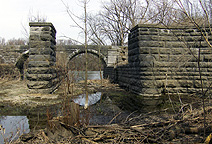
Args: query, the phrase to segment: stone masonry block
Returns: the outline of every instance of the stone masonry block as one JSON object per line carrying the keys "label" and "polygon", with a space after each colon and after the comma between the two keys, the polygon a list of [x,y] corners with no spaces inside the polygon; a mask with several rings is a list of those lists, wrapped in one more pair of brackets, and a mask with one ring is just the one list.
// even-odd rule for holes
{"label": "stone masonry block", "polygon": [[49,61],[29,61],[28,67],[50,67],[54,65],[54,63]]}
{"label": "stone masonry block", "polygon": [[55,73],[55,70],[53,68],[49,67],[31,67],[29,68],[28,68],[27,72],[30,74],[50,74]]}
{"label": "stone masonry block", "polygon": [[55,87],[56,83],[52,83],[52,80],[57,79],[57,74],[53,67],[55,64],[56,59],[55,57],[56,53],[55,50],[55,46],[56,42],[55,41],[55,37],[56,31],[53,25],[50,23],[31,22],[29,25],[30,25],[30,31],[29,46],[30,44],[29,57],[28,70],[26,75],[27,79],[28,88],[32,90],[30,91],[37,92],[48,92],[48,93],[52,92],[54,87]]}
{"label": "stone masonry block", "polygon": [[164,47],[165,45],[165,43],[161,41],[139,41],[139,47]]}
{"label": "stone masonry block", "polygon": [[57,59],[53,56],[49,55],[30,55],[29,57],[29,61],[51,61],[55,62],[56,60]]}
{"label": "stone masonry block", "polygon": [[57,75],[55,74],[28,74],[26,75],[28,80],[35,81],[49,81],[55,78],[56,78]]}
{"label": "stone masonry block", "polygon": [[28,88],[33,89],[46,89],[51,87],[52,86],[51,82],[47,81],[27,81],[27,84]]}
{"label": "stone masonry block", "polygon": [[50,48],[30,48],[30,52],[29,50],[30,55],[48,55],[55,56],[55,54],[54,50],[53,50]]}

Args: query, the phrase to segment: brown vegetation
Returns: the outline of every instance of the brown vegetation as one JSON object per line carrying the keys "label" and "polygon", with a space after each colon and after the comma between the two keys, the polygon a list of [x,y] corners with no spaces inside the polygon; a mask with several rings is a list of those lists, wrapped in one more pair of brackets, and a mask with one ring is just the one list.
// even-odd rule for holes
{"label": "brown vegetation", "polygon": [[[210,134],[212,125],[211,124],[211,118],[212,109],[210,103],[210,99],[203,97],[204,91],[202,93],[202,99],[199,97],[195,103],[183,103],[181,102],[174,114],[167,113],[167,110],[173,108],[173,107],[147,113],[136,114],[136,112],[133,112],[124,118],[120,124],[112,124],[97,126],[87,125],[87,118],[84,123],[79,118],[80,112],[78,106],[72,102],[69,103],[70,100],[67,94],[74,94],[73,89],[70,93],[71,82],[69,78],[64,79],[64,87],[66,87],[64,94],[63,113],[63,117],[54,117],[47,111],[49,129],[39,131],[33,134],[24,135],[19,139],[19,143],[54,143],[58,142],[63,143],[166,143],[170,142],[177,143],[197,143],[204,142],[205,136]],[[98,27],[102,27],[106,35],[105,37],[111,38],[111,43],[114,44],[124,45],[129,29],[128,25],[133,26],[135,21],[128,22],[128,20],[125,16],[130,16],[132,11],[128,11],[128,14],[124,13],[128,10],[124,9],[126,5],[116,5],[120,3],[120,1],[111,0],[111,5],[104,5],[105,13],[100,13],[103,18],[103,22],[107,22],[102,25],[102,19],[98,20],[101,22]],[[196,20],[199,20],[199,17],[193,17],[188,14],[189,6],[185,9],[178,10],[174,8],[174,1],[169,2],[161,1],[157,5],[149,6],[150,1],[146,0],[146,7],[143,6],[142,18],[134,17],[136,21],[140,21],[145,20],[146,22],[157,23],[161,23],[167,26],[171,25],[173,21],[181,20],[187,24],[188,19],[194,26],[198,27]],[[4,64],[0,66],[0,76],[3,78],[18,78],[17,72],[14,66]],[[84,70],[81,65],[86,65],[87,59],[81,63],[77,60],[70,65],[78,70]],[[102,35],[98,33],[93,33],[95,36],[91,42],[104,44],[103,40],[99,41]],[[61,74],[66,76],[67,78],[68,70],[65,65],[57,69],[62,70]],[[105,21],[112,18],[108,16],[117,17],[117,20]],[[106,33],[110,30],[116,30],[119,32]],[[135,8],[136,1],[130,1]],[[198,65],[200,76],[201,80],[201,67]],[[111,121],[119,117],[119,112]],[[169,18],[173,16],[180,16],[178,17],[174,17],[174,20]],[[117,23],[117,30],[113,27]],[[123,17],[120,16],[120,12],[123,12]],[[147,18],[143,18],[147,13]],[[117,36],[115,37],[110,37],[111,35]],[[95,65],[91,65],[90,67],[95,67]],[[97,66],[95,70],[100,69]],[[150,9],[155,6],[154,10]],[[98,29],[96,26],[93,30]],[[198,58],[200,60],[200,52]],[[196,63],[200,63],[198,59]],[[97,34],[101,35],[98,38]]]}
{"label": "brown vegetation", "polygon": [[[179,106],[179,111],[174,114],[168,112],[171,107],[167,107],[163,109],[151,111],[144,113],[137,113],[136,111],[124,116],[120,114],[124,111],[117,112],[115,116],[111,119],[109,123],[105,125],[88,125],[77,123],[80,121],[76,120],[76,124],[72,123],[67,124],[64,118],[60,117],[53,118],[50,122],[50,126],[48,129],[42,130],[21,136],[17,143],[80,143],[171,143],[203,143],[205,140],[203,136],[204,130],[204,121],[203,112],[200,105],[201,100],[196,99],[196,102],[189,104],[183,104]],[[210,135],[211,129],[211,121],[212,107],[210,106],[210,102],[208,99],[207,103],[206,112],[208,115],[206,122],[207,123],[206,132],[207,136]],[[117,123],[111,123],[116,119],[122,119]],[[211,141],[210,136],[208,141]]]}
{"label": "brown vegetation", "polygon": [[12,64],[0,64],[0,78],[5,79],[10,79],[8,80],[15,79],[19,79],[20,77],[19,71],[18,68],[14,67],[16,66]]}

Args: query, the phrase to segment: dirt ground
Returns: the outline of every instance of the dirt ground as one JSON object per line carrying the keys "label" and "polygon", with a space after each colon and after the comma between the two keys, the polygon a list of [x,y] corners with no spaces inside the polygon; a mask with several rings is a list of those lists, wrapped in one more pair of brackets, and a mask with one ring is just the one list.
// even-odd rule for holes
{"label": "dirt ground", "polygon": [[[61,84],[61,86],[56,91],[51,94],[30,94],[29,95],[26,81],[16,80],[7,80],[1,79],[0,82],[0,103],[9,103],[13,105],[20,105],[32,107],[53,105],[63,101],[65,96],[69,96],[68,97],[82,94],[84,93],[83,88],[84,90],[84,86],[83,81],[80,82],[71,86],[70,91],[72,90],[71,88],[74,87],[73,90],[72,94],[64,94],[68,91],[66,91],[67,88],[66,84]],[[105,91],[109,89],[115,89],[119,90],[120,89],[117,85],[113,84],[110,84],[108,80],[104,80],[102,86],[100,81],[98,80],[88,80],[89,93],[92,93],[100,90]]]}
{"label": "dirt ground", "polygon": [[38,94],[28,94],[28,90],[27,85],[25,81],[15,80],[10,81],[2,79],[0,82],[0,103],[9,103],[13,105],[23,105],[31,107],[35,107],[39,105],[45,105],[57,103],[59,99],[59,95],[55,94],[48,94],[44,95]]}
{"label": "dirt ground", "polygon": [[[94,105],[89,107],[89,110],[84,110],[83,107],[79,107],[80,112],[78,122],[72,125],[64,121],[64,117],[58,116],[54,117],[49,115],[48,122],[47,120],[48,125],[46,128],[35,130],[31,130],[30,134],[24,134],[17,140],[12,143],[90,143],[94,144],[95,143],[206,143],[211,141],[212,123],[212,107],[209,99],[205,99],[205,118],[203,112],[201,99],[190,97],[185,100],[172,98],[167,100],[162,104],[152,107],[140,105],[140,99],[123,90],[116,85],[112,84],[105,80],[102,85],[99,81],[89,81],[89,86],[90,92],[94,92],[99,91],[104,92],[104,97],[102,101]],[[65,85],[55,93],[47,95],[27,94],[26,81],[13,80],[15,81],[0,80],[0,105],[1,111],[5,108],[5,104],[10,104],[14,106],[38,107],[56,104],[60,104],[64,102],[64,91]],[[83,91],[83,82],[80,83],[75,85],[74,84],[72,93],[65,96],[81,94]],[[83,121],[88,114],[88,121],[87,123]]]}

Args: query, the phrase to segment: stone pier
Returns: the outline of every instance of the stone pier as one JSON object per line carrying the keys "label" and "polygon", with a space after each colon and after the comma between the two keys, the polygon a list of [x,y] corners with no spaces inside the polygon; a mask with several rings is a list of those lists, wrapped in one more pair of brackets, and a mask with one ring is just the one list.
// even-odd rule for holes
{"label": "stone pier", "polygon": [[[108,77],[117,83],[122,87],[130,91],[132,91],[146,98],[158,98],[166,93],[176,95],[201,95],[203,89],[210,96],[212,92],[211,88],[212,78],[212,50],[208,42],[212,44],[212,35],[210,31],[210,26],[197,28],[190,26],[165,27],[160,25],[148,24],[140,24],[132,29],[128,37],[128,64],[115,67],[107,67],[107,73]],[[198,58],[199,60],[199,68],[198,65]]]}
{"label": "stone pier", "polygon": [[30,25],[30,29],[29,48],[30,46],[29,53],[29,60],[27,72],[27,84],[30,93],[50,93],[54,91],[56,87],[57,79],[57,74],[55,69],[56,55],[56,51],[55,53],[56,47],[56,40],[55,42],[56,36],[56,31],[52,23],[35,23],[33,22],[28,25]]}

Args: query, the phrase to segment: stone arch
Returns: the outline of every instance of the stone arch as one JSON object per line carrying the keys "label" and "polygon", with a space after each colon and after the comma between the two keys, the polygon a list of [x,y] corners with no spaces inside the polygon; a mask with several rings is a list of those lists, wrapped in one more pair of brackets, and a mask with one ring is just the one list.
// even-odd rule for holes
{"label": "stone arch", "polygon": [[[96,55],[98,58],[99,56],[104,66],[106,66],[106,60],[107,58],[102,54],[97,51],[92,49],[88,49],[87,52],[91,54]],[[67,65],[69,61],[70,61],[75,57],[78,55],[85,53],[85,50],[77,50],[75,51],[71,54],[69,55],[67,60],[66,65]]]}

